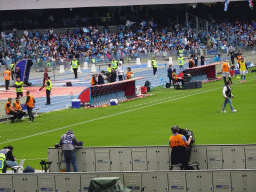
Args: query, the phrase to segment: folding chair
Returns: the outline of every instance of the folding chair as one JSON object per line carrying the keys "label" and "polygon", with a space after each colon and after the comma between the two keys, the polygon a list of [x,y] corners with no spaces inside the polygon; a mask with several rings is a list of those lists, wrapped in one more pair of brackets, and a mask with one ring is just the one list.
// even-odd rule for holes
{"label": "folding chair", "polygon": [[17,166],[12,166],[11,169],[12,169],[14,173],[18,173],[19,168],[21,170],[25,169],[23,167],[25,160],[24,158],[23,160],[21,160],[19,165]]}
{"label": "folding chair", "polygon": [[6,112],[7,124],[9,120],[9,118],[13,117],[13,115],[11,114],[7,114],[7,112]]}

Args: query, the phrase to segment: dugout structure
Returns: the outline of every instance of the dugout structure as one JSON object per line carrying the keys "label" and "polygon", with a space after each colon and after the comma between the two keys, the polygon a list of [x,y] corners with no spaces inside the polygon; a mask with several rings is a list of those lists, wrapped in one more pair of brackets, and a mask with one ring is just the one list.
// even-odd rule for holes
{"label": "dugout structure", "polygon": [[81,103],[88,104],[95,107],[104,105],[109,104],[111,99],[117,99],[119,102],[134,98],[136,97],[136,88],[135,84],[136,80],[144,79],[146,77],[140,77],[128,80],[127,80],[111,83],[99,85],[91,86],[83,90],[81,94],[77,98],[80,99]]}
{"label": "dugout structure", "polygon": [[[193,75],[192,76],[191,81],[208,80],[212,80],[217,79],[216,76],[218,74],[221,72],[221,63],[215,63],[213,64],[205,65],[191,68],[187,68],[186,70],[187,74]],[[182,72],[177,76],[182,77],[183,77],[184,72]]]}

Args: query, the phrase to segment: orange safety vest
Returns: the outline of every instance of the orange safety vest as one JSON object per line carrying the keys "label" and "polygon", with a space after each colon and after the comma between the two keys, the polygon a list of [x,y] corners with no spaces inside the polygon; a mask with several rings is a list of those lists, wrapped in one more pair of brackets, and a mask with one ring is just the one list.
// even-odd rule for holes
{"label": "orange safety vest", "polygon": [[91,79],[91,85],[96,85],[96,82],[94,80],[94,75]]}
{"label": "orange safety vest", "polygon": [[172,78],[175,80],[179,79],[177,78],[179,77],[175,74],[177,73],[172,73]]}
{"label": "orange safety vest", "polygon": [[182,138],[182,135],[180,134],[176,135],[173,135],[171,136],[169,142],[170,140],[170,147],[172,148],[178,146],[185,146],[186,148],[186,143],[185,142]]}
{"label": "orange safety vest", "polygon": [[[8,108],[12,108],[11,105],[11,103],[9,102],[7,102],[5,107],[7,115],[8,114],[9,114],[11,110]],[[7,104],[10,104],[10,107],[7,107]]]}
{"label": "orange safety vest", "polygon": [[226,63],[225,61],[222,65],[223,72],[229,72],[229,69],[227,61]]}
{"label": "orange safety vest", "polygon": [[131,79],[131,75],[134,73],[132,71],[128,72],[127,70],[127,74],[126,79]]}
{"label": "orange safety vest", "polygon": [[195,64],[193,59],[191,59],[188,61],[193,63],[193,67],[195,67]]}
{"label": "orange safety vest", "polygon": [[237,56],[238,63],[240,63],[242,58],[242,56],[240,55]]}
{"label": "orange safety vest", "polygon": [[28,107],[33,108],[34,106],[34,100],[33,96],[29,95],[28,95],[30,98],[28,102],[26,103]]}
{"label": "orange safety vest", "polygon": [[15,100],[13,107],[17,110],[21,111],[21,106],[19,102],[18,104]]}
{"label": "orange safety vest", "polygon": [[4,80],[10,80],[11,72],[8,70],[7,70],[3,72]]}

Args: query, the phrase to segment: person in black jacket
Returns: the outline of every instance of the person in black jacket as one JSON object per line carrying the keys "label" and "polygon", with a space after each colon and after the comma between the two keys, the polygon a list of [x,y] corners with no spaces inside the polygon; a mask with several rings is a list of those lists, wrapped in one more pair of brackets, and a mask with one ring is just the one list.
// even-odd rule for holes
{"label": "person in black jacket", "polygon": [[98,84],[104,84],[104,79],[103,74],[104,76],[104,71],[100,71],[102,72],[98,75]]}
{"label": "person in black jacket", "polygon": [[21,72],[19,68],[20,67],[16,67],[16,69],[15,73],[16,79],[19,78],[21,78]]}
{"label": "person in black jacket", "polygon": [[[16,161],[16,157],[14,157],[12,153],[13,149],[14,148],[10,145],[6,147],[4,147],[1,151],[0,149],[0,153],[1,153],[5,154],[6,158],[4,165],[3,172],[4,173],[6,173],[7,168],[10,167],[8,168],[15,166],[19,165],[18,164]],[[13,171],[16,173],[16,170]]]}
{"label": "person in black jacket", "polygon": [[116,80],[116,73],[114,69],[112,67],[111,70],[110,79],[110,83],[113,82],[117,81]]}
{"label": "person in black jacket", "polygon": [[173,82],[173,86],[174,86],[174,82],[172,78],[172,65],[169,65],[169,67],[167,71],[168,75],[167,75],[169,79],[170,86],[171,86],[171,82]]}

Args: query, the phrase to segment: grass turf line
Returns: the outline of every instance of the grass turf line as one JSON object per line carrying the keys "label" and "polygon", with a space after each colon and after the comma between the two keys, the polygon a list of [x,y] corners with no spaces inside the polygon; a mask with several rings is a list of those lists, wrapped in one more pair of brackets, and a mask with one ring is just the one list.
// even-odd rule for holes
{"label": "grass turf line", "polygon": [[[84,141],[84,146],[135,146],[158,145],[168,145],[168,138],[171,134],[170,127],[174,125],[178,125],[183,128],[186,127],[193,131],[196,137],[196,144],[236,144],[255,143],[255,101],[256,87],[254,74],[248,74],[246,83],[239,83],[240,79],[233,78],[232,93],[236,98],[232,99],[234,108],[238,110],[237,114],[231,112],[228,104],[226,108],[227,114],[216,113],[219,107],[224,101],[222,96],[223,80],[204,84],[202,89],[191,90],[157,89],[153,96],[122,103],[117,106],[110,106],[106,108],[65,110],[42,114],[41,117],[37,118],[35,123],[30,123],[24,122],[12,124],[1,124],[1,136],[0,138],[1,148],[10,144],[14,146],[14,155],[19,159],[36,159],[27,161],[25,165],[29,165],[35,168],[40,168],[38,158],[47,158],[47,148],[53,145],[59,141],[61,135],[65,133],[68,128],[20,140],[9,142],[11,140],[71,125],[78,124],[69,128],[74,129],[77,138]],[[77,123],[88,121],[88,123],[80,124]],[[119,115],[111,116],[110,115],[121,113]],[[129,110],[131,112],[120,113]]]}

